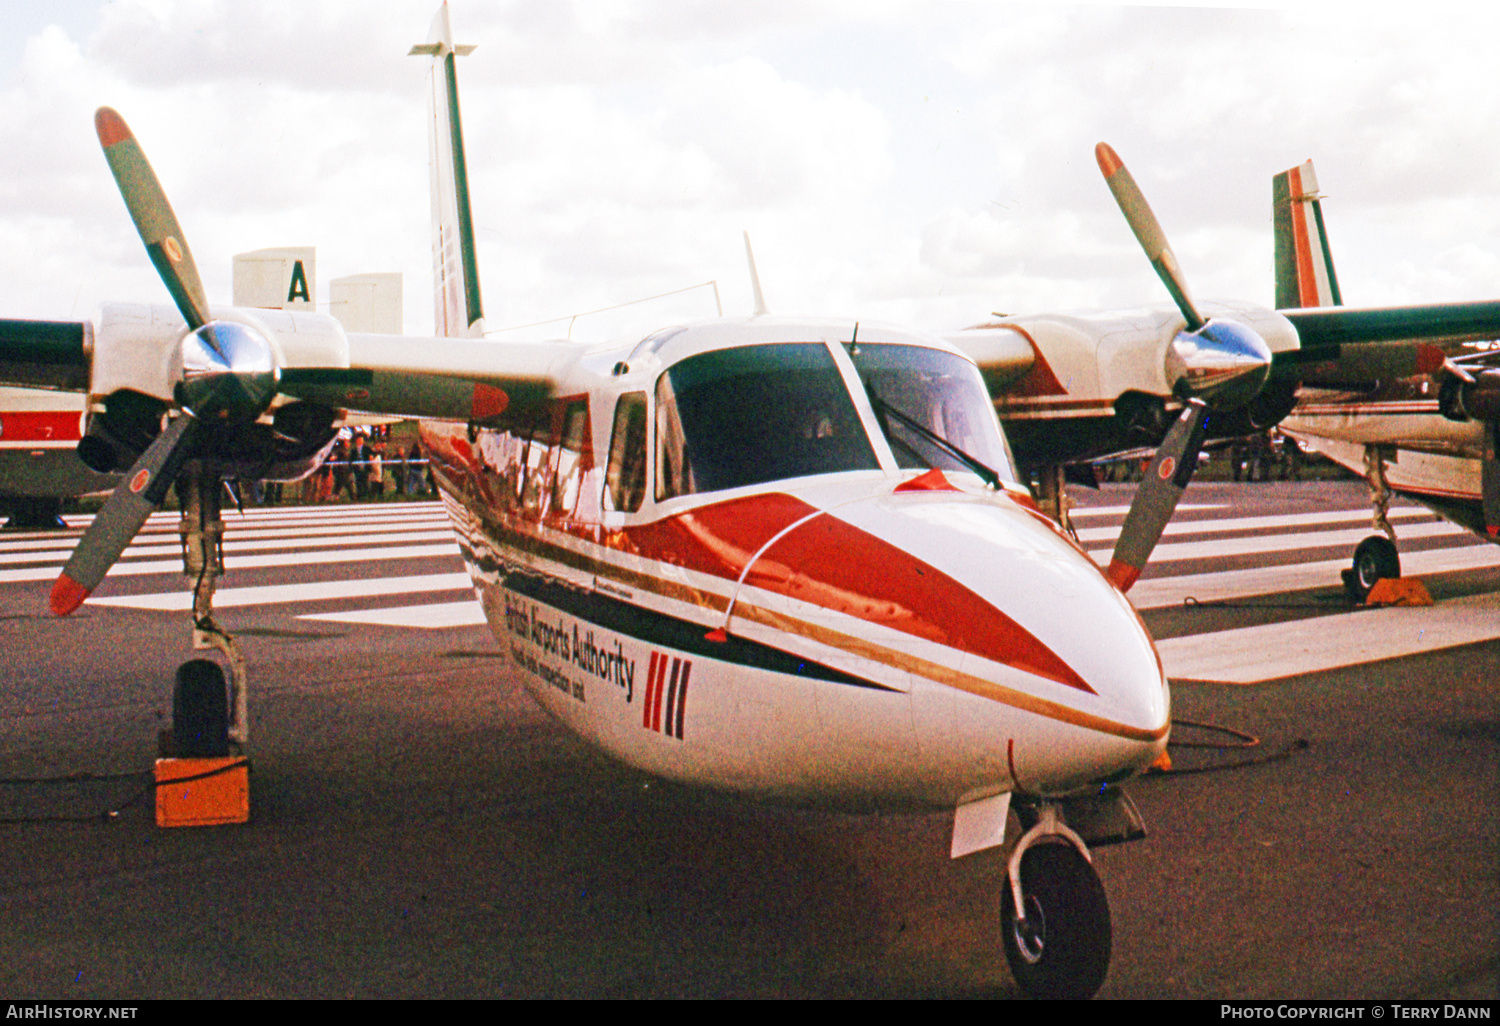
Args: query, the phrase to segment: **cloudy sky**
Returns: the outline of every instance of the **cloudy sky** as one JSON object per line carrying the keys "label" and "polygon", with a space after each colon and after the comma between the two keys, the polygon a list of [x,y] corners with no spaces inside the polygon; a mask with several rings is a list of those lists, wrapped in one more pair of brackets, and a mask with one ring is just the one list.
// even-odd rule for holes
{"label": "cloudy sky", "polygon": [[[1198,296],[1271,301],[1270,175],[1314,157],[1346,302],[1363,305],[1500,297],[1500,76],[1493,53],[1500,17],[1481,7],[1319,5],[1250,8],[804,0],[523,0],[452,4],[457,40],[479,46],[459,67],[488,325],[517,326],[717,281],[728,314],[751,310],[740,231],[750,231],[769,304],[774,313],[848,316],[938,329],[969,324],[992,312],[1078,311],[1169,302],[1113,204],[1092,157],[1097,140],[1112,142],[1147,193]],[[367,271],[403,271],[408,332],[432,330],[424,60],[404,55],[427,35],[436,0],[3,0],[0,4],[0,317],[83,318],[103,299],[167,300],[131,227],[93,135],[92,110],[114,105],[134,128],[174,202],[214,302],[229,302],[231,255],[271,245],[317,245],[321,303],[330,278]],[[579,321],[577,335],[638,331],[716,312],[707,288]],[[508,337],[565,332],[567,321]]]}

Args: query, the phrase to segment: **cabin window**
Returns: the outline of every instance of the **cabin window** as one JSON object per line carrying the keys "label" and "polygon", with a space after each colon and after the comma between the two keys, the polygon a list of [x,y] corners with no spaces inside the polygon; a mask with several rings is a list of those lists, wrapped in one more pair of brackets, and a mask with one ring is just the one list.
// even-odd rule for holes
{"label": "cabin window", "polygon": [[551,502],[548,508],[548,515],[554,517],[571,515],[576,508],[584,470],[583,451],[588,419],[588,405],[586,399],[568,402],[563,410],[558,443],[557,463],[553,478]]}
{"label": "cabin window", "polygon": [[977,368],[963,358],[945,351],[918,346],[862,343],[850,356],[869,394],[878,419],[898,465],[904,469],[925,468],[972,472],[970,467],[920,431],[901,421],[899,413],[995,471],[1004,480],[1014,479],[992,406]]}
{"label": "cabin window", "polygon": [[526,435],[517,476],[517,495],[522,515],[539,518],[547,489],[547,478],[551,455],[552,413],[549,407],[537,415]]}
{"label": "cabin window", "polygon": [[647,407],[645,392],[633,392],[620,396],[615,411],[606,476],[606,498],[609,509],[618,512],[633,512],[639,510],[646,491],[647,452],[646,445]]}
{"label": "cabin window", "polygon": [[718,350],[686,358],[661,375],[656,386],[657,499],[810,475],[879,468],[878,461],[831,354],[823,343],[787,343]]}

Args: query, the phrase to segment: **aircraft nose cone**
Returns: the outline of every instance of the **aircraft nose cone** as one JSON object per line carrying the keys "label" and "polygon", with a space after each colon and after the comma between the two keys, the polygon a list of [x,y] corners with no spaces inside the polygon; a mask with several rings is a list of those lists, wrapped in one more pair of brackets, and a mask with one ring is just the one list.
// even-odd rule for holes
{"label": "aircraft nose cone", "polygon": [[[1161,665],[1147,632],[1133,608],[1093,562],[1044,519],[1008,499],[953,493],[895,494],[838,512],[856,526],[881,535],[930,569],[926,591],[931,611],[948,584],[978,598],[969,606],[952,599],[948,645],[964,652],[954,684],[964,705],[982,718],[1025,725],[1015,736],[1028,736],[1026,758],[1034,779],[1021,781],[1056,793],[1094,781],[1143,769],[1153,761],[1165,742],[1170,704]],[[1040,737],[1067,735],[1056,752],[1040,753]]]}
{"label": "aircraft nose cone", "polygon": [[1272,355],[1266,341],[1252,329],[1232,321],[1216,320],[1207,323],[1197,332],[1178,332],[1168,354],[1168,380],[1175,380],[1179,391],[1204,400],[1215,409],[1234,409],[1247,403],[1259,393],[1270,372]]}

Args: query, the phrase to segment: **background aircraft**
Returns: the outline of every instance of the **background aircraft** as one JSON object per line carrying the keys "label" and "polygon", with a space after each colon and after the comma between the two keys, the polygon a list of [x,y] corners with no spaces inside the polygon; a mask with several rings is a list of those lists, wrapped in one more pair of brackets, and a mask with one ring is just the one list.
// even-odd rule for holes
{"label": "background aircraft", "polygon": [[[1371,490],[1375,529],[1382,532],[1360,543],[1344,582],[1354,596],[1362,600],[1378,579],[1401,576],[1395,533],[1384,513],[1391,493],[1411,497],[1483,537],[1500,542],[1500,466],[1496,462],[1496,441],[1500,423],[1499,301],[1422,306],[1357,309],[1344,307],[1324,224],[1316,174],[1311,160],[1273,177],[1273,207],[1276,247],[1277,306],[1298,329],[1307,349],[1301,371],[1305,385],[1281,429],[1366,478]],[[1410,353],[1415,366],[1405,368],[1361,366],[1357,353]],[[1321,354],[1340,348],[1356,354],[1339,367],[1319,360]],[[1360,351],[1355,343],[1383,343]]]}

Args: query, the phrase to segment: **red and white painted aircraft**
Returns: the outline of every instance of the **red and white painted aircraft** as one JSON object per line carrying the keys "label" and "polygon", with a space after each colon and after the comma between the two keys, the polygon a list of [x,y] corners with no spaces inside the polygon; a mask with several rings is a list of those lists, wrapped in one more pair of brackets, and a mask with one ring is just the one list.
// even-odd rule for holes
{"label": "red and white painted aircraft", "polygon": [[[1405,495],[1489,540],[1500,542],[1500,466],[1495,457],[1500,428],[1500,302],[1481,302],[1364,310],[1344,307],[1327,239],[1313,163],[1308,161],[1273,177],[1273,216],[1276,235],[1277,306],[1296,327],[1302,340],[1300,373],[1304,384],[1295,407],[1280,425],[1285,432],[1368,479],[1377,534],[1360,543],[1344,580],[1352,595],[1362,599],[1378,579],[1401,576],[1395,533],[1384,514],[1391,494]],[[1399,359],[1363,367],[1357,355],[1332,366],[1325,358],[1360,351],[1359,343],[1386,343],[1362,349],[1369,355],[1383,350]]]}
{"label": "red and white painted aircraft", "polygon": [[[437,339],[354,333],[322,314],[210,307],[177,219],[133,134],[114,110],[100,109],[95,128],[130,213],[177,306],[106,305],[84,344],[8,335],[0,351],[0,380],[44,385],[38,364],[80,376],[92,402],[91,428],[136,461],[78,546],[51,595],[60,615],[81,605],[172,486],[182,502],[196,646],[221,650],[233,671],[228,696],[219,664],[197,659],[180,669],[173,715],[180,755],[219,749],[248,738],[244,660],[211,613],[220,563],[218,502],[226,475],[292,479],[318,466],[350,410],[423,417],[422,436],[487,618],[534,698],[580,736],[630,765],[673,779],[761,796],[869,807],[954,810],[953,856],[1004,844],[1014,811],[1003,937],[1017,980],[1031,994],[1088,996],[1102,984],[1110,954],[1109,911],[1087,844],[1141,837],[1139,817],[1118,784],[1154,763],[1167,743],[1171,700],[1153,642],[1126,597],[1195,464],[1209,405],[1230,415],[1258,396],[1273,357],[1254,323],[1281,324],[1274,316],[1204,318],[1190,299],[1161,230],[1114,151],[1100,146],[1100,167],[1180,309],[1135,319],[1010,321],[945,340],[930,334],[843,320],[718,319],[608,344],[485,342],[455,78],[455,47],[445,5],[417,53],[431,56]],[[1046,379],[1038,337],[1056,335],[1182,410],[1127,520],[1113,565],[1103,573],[1018,482],[991,403],[1006,383]]]}

